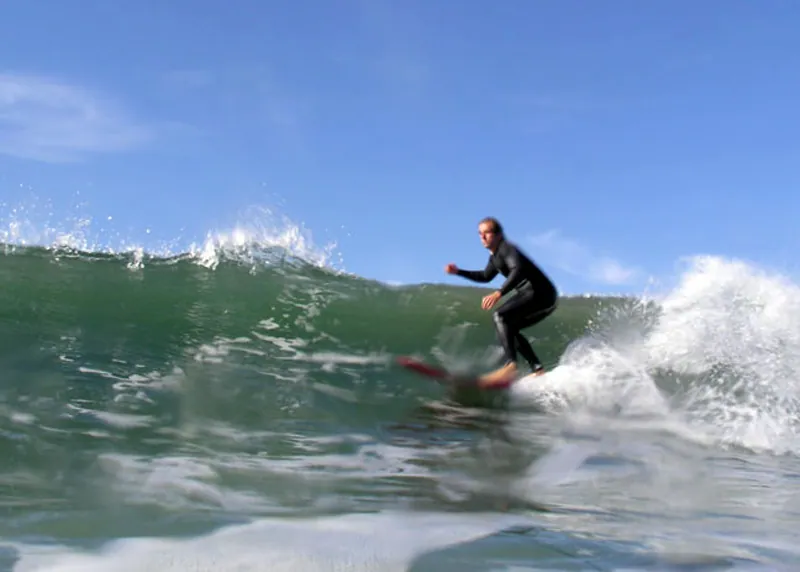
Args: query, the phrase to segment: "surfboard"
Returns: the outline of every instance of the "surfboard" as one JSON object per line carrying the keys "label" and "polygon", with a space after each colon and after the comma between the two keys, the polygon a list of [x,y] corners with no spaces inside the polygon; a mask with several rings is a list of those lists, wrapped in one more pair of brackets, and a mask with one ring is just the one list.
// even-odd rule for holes
{"label": "surfboard", "polygon": [[398,365],[434,380],[441,384],[458,388],[468,388],[494,391],[507,389],[516,381],[517,377],[513,375],[493,381],[490,385],[481,386],[481,374],[467,374],[451,372],[444,368],[436,366],[409,356],[399,356],[396,360]]}

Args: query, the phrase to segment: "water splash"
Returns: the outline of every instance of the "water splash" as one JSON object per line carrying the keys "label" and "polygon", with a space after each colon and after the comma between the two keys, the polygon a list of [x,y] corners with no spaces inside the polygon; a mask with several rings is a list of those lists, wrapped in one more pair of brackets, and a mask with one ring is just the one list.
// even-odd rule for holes
{"label": "water splash", "polygon": [[125,256],[128,268],[136,270],[143,268],[149,259],[190,258],[200,265],[213,270],[224,260],[256,267],[284,262],[300,262],[337,271],[344,271],[343,258],[334,241],[319,248],[314,242],[311,232],[302,225],[268,208],[254,207],[249,209],[228,229],[209,231],[201,243],[173,239],[153,244],[150,227],[143,230],[145,240],[129,238],[115,228],[114,218],[110,215],[98,219],[86,214],[87,204],[79,202],[64,211],[59,211],[50,201],[33,196],[15,205],[0,203],[0,242],[7,254],[19,247],[41,247],[59,253],[68,252]]}
{"label": "water splash", "polygon": [[[144,258],[157,256],[168,257],[173,253],[169,243],[146,247],[142,239],[131,239],[118,230],[113,216],[94,217],[89,214],[87,204],[77,199],[69,206],[58,207],[49,199],[42,199],[34,194],[15,204],[0,203],[0,243],[7,254],[19,247],[35,247],[44,248],[59,254],[66,252],[90,254],[127,255],[134,258],[130,268],[140,268]],[[143,234],[150,239],[151,229],[146,227]]]}
{"label": "water splash", "polygon": [[800,325],[795,317],[800,315],[800,288],[781,275],[767,273],[741,261],[710,257],[693,258],[677,286],[662,299],[615,307],[614,313],[600,318],[591,334],[571,344],[555,371],[541,379],[526,380],[518,389],[519,401],[534,400],[551,408],[598,413],[615,418],[647,415],[662,422],[681,422],[687,434],[692,433],[697,439],[777,453],[799,450],[796,443],[800,430]]}
{"label": "water splash", "polygon": [[800,313],[800,288],[785,277],[760,270],[740,261],[730,261],[712,257],[699,257],[692,260],[689,269],[676,289],[661,302],[662,314],[643,346],[649,365],[681,375],[683,408],[693,423],[725,442],[753,448],[780,451],[796,450],[795,440],[800,431],[800,327],[796,318]]}
{"label": "water splash", "polygon": [[337,270],[343,270],[343,260],[334,241],[320,248],[315,245],[310,231],[287,217],[276,213],[269,208],[255,207],[248,210],[231,230],[215,231],[208,233],[202,245],[192,245],[189,250],[198,263],[208,268],[215,268],[221,261],[226,259],[253,266],[288,261],[300,261],[317,266]]}
{"label": "water splash", "polygon": [[15,205],[0,202],[0,242],[8,247],[16,245],[23,246],[42,246],[55,249],[91,250],[92,245],[88,236],[88,230],[91,225],[91,218],[76,212],[65,213],[57,217],[55,208],[51,201],[40,199],[34,196],[26,201]]}

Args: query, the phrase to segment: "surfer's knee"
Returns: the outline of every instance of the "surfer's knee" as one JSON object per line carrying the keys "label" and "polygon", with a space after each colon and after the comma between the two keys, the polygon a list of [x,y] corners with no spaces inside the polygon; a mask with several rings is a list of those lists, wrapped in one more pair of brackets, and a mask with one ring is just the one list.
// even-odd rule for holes
{"label": "surfer's knee", "polygon": [[494,311],[492,317],[493,321],[497,327],[503,327],[507,324],[503,316],[500,312]]}

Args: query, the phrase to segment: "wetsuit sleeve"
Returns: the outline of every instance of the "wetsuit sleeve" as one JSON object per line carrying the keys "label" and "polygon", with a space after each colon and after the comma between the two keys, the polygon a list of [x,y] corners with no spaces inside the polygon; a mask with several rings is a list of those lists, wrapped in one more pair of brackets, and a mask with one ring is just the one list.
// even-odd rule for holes
{"label": "wetsuit sleeve", "polygon": [[472,271],[459,269],[456,274],[472,281],[480,283],[487,283],[497,276],[498,272],[497,268],[495,267],[490,259],[483,271]]}
{"label": "wetsuit sleeve", "polygon": [[519,256],[518,250],[515,248],[511,248],[505,256],[505,262],[509,270],[507,278],[499,290],[501,295],[504,296],[522,281],[524,277],[522,270],[522,265]]}

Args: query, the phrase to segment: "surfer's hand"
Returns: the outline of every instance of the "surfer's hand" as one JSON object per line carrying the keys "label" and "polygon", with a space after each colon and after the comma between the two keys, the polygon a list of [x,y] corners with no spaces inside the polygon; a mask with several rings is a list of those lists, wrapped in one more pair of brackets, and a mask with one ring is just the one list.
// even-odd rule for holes
{"label": "surfer's hand", "polygon": [[445,268],[445,272],[449,274],[454,274],[458,271],[458,267],[453,263],[448,263]]}
{"label": "surfer's hand", "polygon": [[496,291],[486,296],[482,300],[482,307],[484,310],[488,310],[492,308],[497,302],[501,296],[499,291]]}

